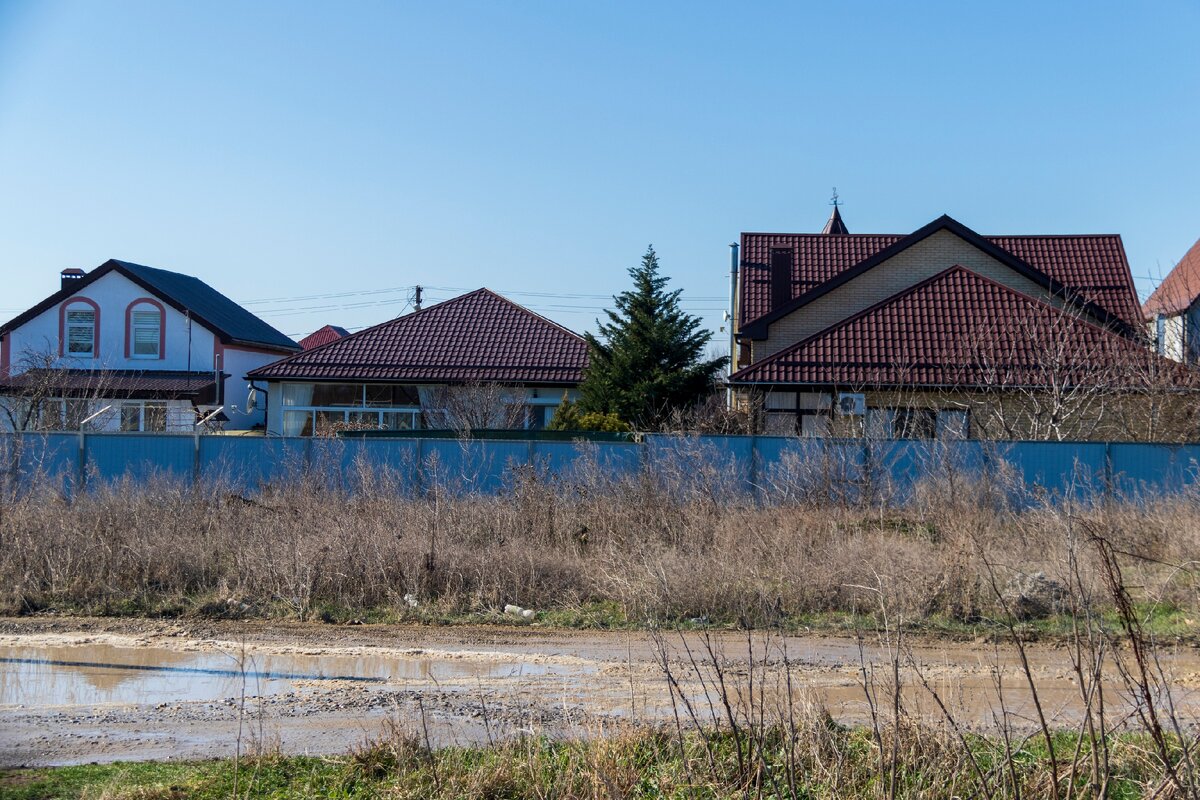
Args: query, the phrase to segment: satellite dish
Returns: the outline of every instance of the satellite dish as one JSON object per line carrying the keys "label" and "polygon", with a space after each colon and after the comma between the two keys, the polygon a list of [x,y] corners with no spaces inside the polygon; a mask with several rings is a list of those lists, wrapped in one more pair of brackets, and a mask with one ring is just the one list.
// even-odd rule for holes
{"label": "satellite dish", "polygon": [[257,389],[250,385],[247,400],[247,406],[246,404],[247,411],[252,412],[256,410],[257,406]]}

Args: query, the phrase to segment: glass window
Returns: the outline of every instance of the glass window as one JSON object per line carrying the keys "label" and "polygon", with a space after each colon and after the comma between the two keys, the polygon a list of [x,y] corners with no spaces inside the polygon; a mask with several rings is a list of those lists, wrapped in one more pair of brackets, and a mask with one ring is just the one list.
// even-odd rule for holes
{"label": "glass window", "polygon": [[133,310],[131,317],[131,355],[136,358],[156,358],[160,356],[161,315],[158,310],[147,305],[141,305],[139,310]]}
{"label": "glass window", "polygon": [[379,412],[363,412],[355,411],[349,413],[349,423],[360,428],[367,427],[374,428],[378,428],[380,423],[379,416]]}
{"label": "glass window", "polygon": [[383,412],[383,428],[389,430],[408,430],[420,427],[415,422],[416,413],[412,412]]}
{"label": "glass window", "polygon": [[88,400],[80,399],[68,399],[64,401],[65,410],[64,419],[64,430],[78,430],[82,427],[83,420],[89,416],[90,404]]}
{"label": "glass window", "polygon": [[804,437],[813,438],[827,438],[830,434],[830,427],[831,419],[827,414],[821,413],[813,413],[809,412],[800,414],[800,435]]}
{"label": "glass window", "polygon": [[165,403],[151,403],[147,402],[144,406],[143,415],[143,430],[154,432],[165,432],[167,427],[166,423],[167,419],[167,407]]}
{"label": "glass window", "polygon": [[415,386],[395,385],[366,385],[366,405],[378,407],[420,407],[419,392]]}
{"label": "glass window", "polygon": [[937,436],[941,439],[965,439],[970,437],[970,428],[969,411],[965,409],[945,409],[937,412]]}
{"label": "glass window", "polygon": [[121,409],[120,431],[125,432],[136,432],[141,430],[142,414],[142,406],[139,404],[122,404]]}
{"label": "glass window", "polygon": [[362,392],[363,388],[361,384],[316,384],[313,389],[311,402],[312,406],[344,406],[361,407],[363,402]]}
{"label": "glass window", "polygon": [[311,406],[314,389],[314,385],[310,383],[285,383],[283,386],[283,393],[282,398],[284,406]]}
{"label": "glass window", "polygon": [[283,432],[284,436],[294,437],[299,436],[310,436],[313,430],[312,426],[313,412],[307,411],[285,411],[283,421]]}
{"label": "glass window", "polygon": [[936,433],[937,412],[933,409],[900,408],[895,410],[894,423],[894,437],[900,439],[933,439]]}
{"label": "glass window", "polygon": [[78,356],[93,356],[95,352],[95,311],[91,309],[69,309],[66,313],[66,320],[67,354]]}

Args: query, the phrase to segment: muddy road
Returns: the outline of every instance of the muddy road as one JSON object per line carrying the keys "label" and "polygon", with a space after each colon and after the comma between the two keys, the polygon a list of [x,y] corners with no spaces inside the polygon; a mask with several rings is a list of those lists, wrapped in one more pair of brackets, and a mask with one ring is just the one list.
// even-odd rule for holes
{"label": "muddy road", "polygon": [[[862,680],[886,694],[891,670],[886,642],[821,636],[764,637],[760,634],[667,635],[661,644],[647,633],[593,633],[525,627],[338,626],[257,621],[185,622],[45,617],[0,619],[0,767],[140,759],[194,759],[264,748],[293,753],[340,753],[377,735],[385,721],[394,720],[435,744],[478,744],[528,731],[561,736],[593,736],[636,722],[673,721],[676,710],[664,675],[663,658],[700,717],[708,717],[712,700],[709,642],[735,694],[745,685],[749,652],[760,666],[756,679],[777,706],[785,702],[786,673],[790,671],[793,702],[826,710],[839,722],[863,723],[870,715]],[[930,691],[936,692],[962,725],[987,729],[1000,711],[998,681],[1013,719],[1034,721],[1031,699],[1014,656],[991,645],[914,640],[904,650],[903,702],[911,712],[939,714]],[[1031,669],[1051,724],[1070,726],[1078,717],[1080,694],[1065,646],[1035,645],[1029,647]],[[1200,718],[1200,652],[1188,645],[1161,652],[1161,662],[1181,717]],[[1114,723],[1128,710],[1130,699],[1113,673],[1109,701]]]}

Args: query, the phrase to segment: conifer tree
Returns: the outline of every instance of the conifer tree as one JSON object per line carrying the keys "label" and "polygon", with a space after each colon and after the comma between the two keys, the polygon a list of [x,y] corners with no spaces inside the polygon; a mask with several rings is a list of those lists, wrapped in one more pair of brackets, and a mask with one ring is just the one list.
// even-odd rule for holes
{"label": "conifer tree", "polygon": [[580,388],[580,409],[585,412],[615,413],[620,419],[640,427],[650,427],[663,419],[674,409],[692,405],[706,394],[727,361],[725,357],[705,360],[703,356],[712,334],[702,328],[700,318],[685,313],[678,304],[681,290],[667,291],[668,278],[660,275],[656,253],[650,245],[640,265],[629,269],[634,288],[614,297],[615,310],[606,310],[608,322],[598,322],[599,335],[585,334],[590,353],[589,365]]}

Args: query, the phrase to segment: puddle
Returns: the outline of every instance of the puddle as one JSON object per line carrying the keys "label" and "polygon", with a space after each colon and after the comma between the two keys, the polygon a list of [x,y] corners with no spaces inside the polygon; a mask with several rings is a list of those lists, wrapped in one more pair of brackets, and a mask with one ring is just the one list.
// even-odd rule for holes
{"label": "puddle", "polygon": [[215,652],[184,652],[167,649],[90,644],[58,647],[26,647],[0,646],[0,706],[47,707],[223,701],[233,697],[281,694],[329,682],[351,682],[364,686],[402,685],[408,682],[434,683],[553,674],[557,669],[552,665],[505,663],[458,659],[386,656],[306,655]]}

